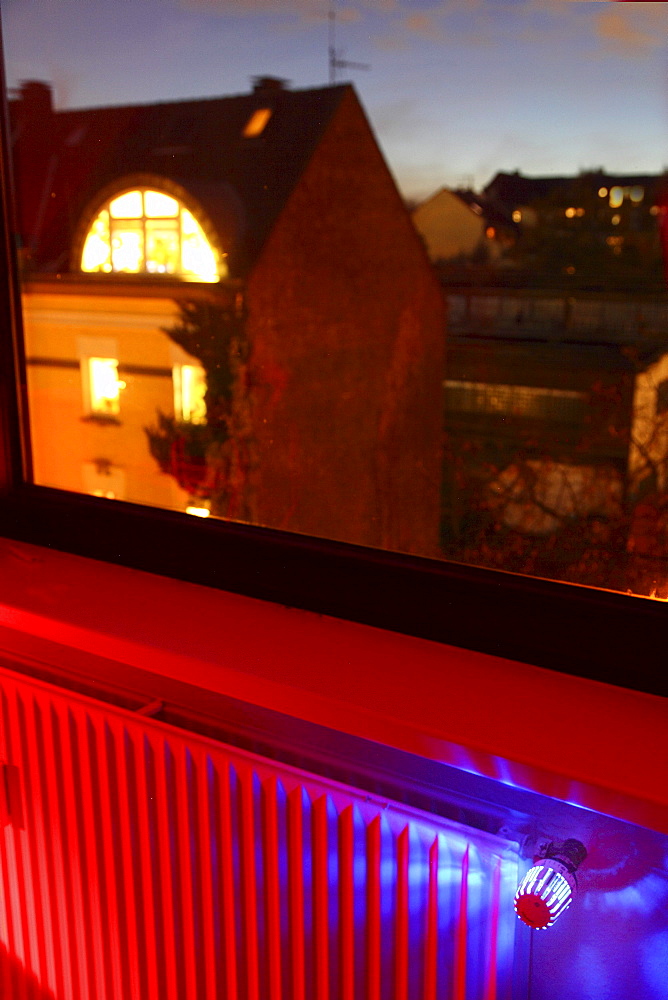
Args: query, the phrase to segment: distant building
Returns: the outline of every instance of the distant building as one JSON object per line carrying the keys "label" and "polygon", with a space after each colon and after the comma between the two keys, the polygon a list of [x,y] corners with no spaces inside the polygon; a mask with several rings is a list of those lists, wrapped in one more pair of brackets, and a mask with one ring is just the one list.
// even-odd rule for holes
{"label": "distant building", "polygon": [[[235,494],[226,509],[229,516],[294,531],[405,551],[435,553],[438,542],[444,319],[439,287],[355,94],[349,85],[294,92],[274,78],[259,78],[251,94],[205,100],[55,112],[47,84],[26,82],[11,104],[26,319],[26,348],[35,479],[42,484],[181,509],[215,504],[207,488]],[[211,484],[210,446],[204,455],[206,378],[201,352],[188,352],[165,333],[188,306],[224,314],[237,327],[231,405],[233,442],[225,456],[228,482]],[[155,421],[158,408],[180,431],[163,463],[177,475],[162,473],[149,452],[143,428]]]}
{"label": "distant building", "polygon": [[413,222],[424,241],[430,258],[434,262],[472,260],[485,261],[498,259],[504,247],[516,241],[518,228],[507,213],[490,203],[488,199],[469,190],[453,190],[443,188],[417,206],[412,213]]}
{"label": "distant building", "polygon": [[530,209],[529,219],[534,219],[536,211],[545,210],[549,204],[555,207],[573,207],[575,214],[565,218],[583,218],[577,215],[579,196],[588,201],[595,199],[599,219],[608,219],[606,209],[611,209],[613,213],[625,205],[639,210],[639,218],[651,218],[657,214],[650,210],[661,202],[666,183],[665,175],[616,175],[601,171],[586,171],[574,176],[552,176],[530,177],[517,172],[512,173],[498,172],[482,191],[485,197],[506,211],[521,213]]}
{"label": "distant building", "polygon": [[[501,211],[509,213],[521,229],[522,235],[511,255],[513,266],[528,274],[538,275],[543,284],[595,289],[660,289],[664,280],[660,231],[665,227],[667,182],[666,175],[614,175],[600,170],[586,172],[570,177],[526,177],[520,174],[498,173],[483,190],[484,196]],[[526,282],[535,286],[536,280],[529,277]]]}
{"label": "distant building", "polygon": [[[662,515],[668,482],[668,300],[644,296],[615,296],[603,293],[560,293],[498,289],[449,291],[448,373],[445,384],[446,436],[443,533],[445,550],[453,557],[486,558],[494,564],[526,571],[530,551],[534,573],[564,573],[588,552],[589,564],[581,563],[579,582],[598,582],[584,577],[597,571],[596,553],[615,551],[622,581],[625,552],[668,556],[668,518]],[[647,538],[649,523],[661,525],[662,537]],[[636,508],[643,503],[643,522],[639,524]],[[550,537],[563,539],[552,545]]]}

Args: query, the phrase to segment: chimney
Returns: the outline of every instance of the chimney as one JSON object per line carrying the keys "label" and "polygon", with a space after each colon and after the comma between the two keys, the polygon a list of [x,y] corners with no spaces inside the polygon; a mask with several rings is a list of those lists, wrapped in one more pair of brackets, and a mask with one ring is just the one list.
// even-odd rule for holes
{"label": "chimney", "polygon": [[44,82],[31,80],[21,82],[16,94],[23,111],[29,115],[32,121],[43,121],[52,117],[54,112],[51,86]]}
{"label": "chimney", "polygon": [[252,78],[253,88],[253,93],[273,93],[286,90],[290,81],[286,79],[269,76],[257,76]]}

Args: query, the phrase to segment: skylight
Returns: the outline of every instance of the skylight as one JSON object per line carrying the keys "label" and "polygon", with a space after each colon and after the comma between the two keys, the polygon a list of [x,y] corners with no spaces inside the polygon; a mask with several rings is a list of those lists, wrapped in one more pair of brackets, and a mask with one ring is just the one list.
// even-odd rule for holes
{"label": "skylight", "polygon": [[264,130],[272,115],[272,109],[268,108],[261,108],[254,111],[247,123],[243,131],[244,137],[255,137],[261,134]]}

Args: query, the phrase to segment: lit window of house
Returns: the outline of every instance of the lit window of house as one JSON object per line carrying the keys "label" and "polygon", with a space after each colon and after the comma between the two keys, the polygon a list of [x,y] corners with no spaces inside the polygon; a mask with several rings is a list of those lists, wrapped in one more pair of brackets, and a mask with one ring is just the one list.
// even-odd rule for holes
{"label": "lit window of house", "polygon": [[624,189],[619,186],[614,186],[610,189],[609,202],[609,206],[612,208],[617,208],[621,206],[624,200]]}
{"label": "lit window of house", "polygon": [[175,365],[173,369],[174,393],[174,406],[177,419],[187,422],[199,424],[204,423],[206,419],[206,408],[205,401],[206,385],[205,372],[200,366],[185,364],[183,365]]}
{"label": "lit window of house", "polygon": [[446,390],[445,405],[448,412],[479,414],[500,414],[517,417],[576,423],[584,418],[587,395],[578,391],[518,385],[480,383],[460,380],[447,380],[443,383]]}
{"label": "lit window of house", "polygon": [[125,470],[105,458],[99,458],[93,461],[83,463],[82,474],[84,493],[108,499],[122,499],[126,498]]}
{"label": "lit window of house", "polygon": [[145,273],[155,275],[177,275],[185,279],[214,282],[227,275],[226,263],[211,244],[194,215],[177,199],[163,192],[147,189],[135,189],[123,193],[107,201],[92,221],[84,242],[81,259],[81,268],[83,272],[122,273]]}
{"label": "lit window of house", "polygon": [[92,414],[106,416],[117,416],[120,411],[120,391],[126,384],[118,379],[118,361],[114,358],[90,357],[85,360],[87,379],[84,378],[84,385],[87,381],[88,410]]}

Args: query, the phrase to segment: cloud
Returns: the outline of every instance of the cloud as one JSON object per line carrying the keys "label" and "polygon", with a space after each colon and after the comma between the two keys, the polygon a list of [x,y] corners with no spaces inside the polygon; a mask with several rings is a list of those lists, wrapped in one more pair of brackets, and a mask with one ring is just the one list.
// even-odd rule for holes
{"label": "cloud", "polygon": [[[428,12],[449,14],[483,9],[491,0],[347,0],[333,0],[338,19],[344,20],[361,16],[365,13],[378,14],[395,14],[402,17],[420,16]],[[330,0],[178,0],[180,7],[212,13],[247,15],[274,13],[279,14],[318,15],[322,18],[327,16]],[[532,0],[496,0],[499,6],[515,7],[530,4]]]}
{"label": "cloud", "polygon": [[665,44],[665,32],[668,27],[668,11],[665,4],[645,3],[636,3],[628,6],[616,6],[614,11],[609,4],[596,15],[595,27],[597,36],[606,48],[622,55],[641,55]]}
{"label": "cloud", "polygon": [[234,15],[241,16],[274,14],[278,15],[289,14],[305,15],[311,17],[318,15],[323,19],[326,15],[323,0],[179,0],[180,6],[184,9],[210,14],[215,13],[228,16]]}
{"label": "cloud", "polygon": [[442,29],[433,16],[424,12],[420,12],[411,15],[404,19],[403,24],[408,31],[418,36],[429,40],[436,41],[443,37]]}

